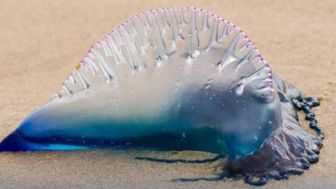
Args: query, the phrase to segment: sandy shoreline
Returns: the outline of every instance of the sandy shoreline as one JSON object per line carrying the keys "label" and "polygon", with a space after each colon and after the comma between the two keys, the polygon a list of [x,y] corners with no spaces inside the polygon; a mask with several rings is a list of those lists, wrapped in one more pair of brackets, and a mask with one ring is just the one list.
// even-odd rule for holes
{"label": "sandy shoreline", "polygon": [[[321,106],[315,110],[320,125],[325,131],[326,137],[319,161],[301,176],[296,176],[284,181],[272,181],[262,188],[336,188],[336,182],[336,127],[336,36],[336,14],[335,10],[336,2],[332,0],[326,1],[266,1],[261,0],[232,2],[226,1],[186,1],[182,3],[174,3],[168,0],[153,2],[146,0],[137,0],[125,2],[96,1],[46,1],[22,1],[1,2],[0,13],[0,140],[13,131],[24,117],[35,108],[47,102],[60,87],[63,81],[83,57],[91,45],[128,17],[147,9],[160,7],[183,6],[197,6],[211,11],[241,27],[254,43],[276,73],[310,95],[318,96],[321,100]],[[134,150],[120,151],[105,151],[24,153],[0,153],[0,188],[136,188],[252,188],[241,181],[230,180],[222,182],[172,183],[171,179],[179,177],[190,177],[211,175],[222,162],[198,165],[190,164],[160,164],[134,160],[136,156],[184,157],[205,158],[208,154],[185,152],[177,153]]]}

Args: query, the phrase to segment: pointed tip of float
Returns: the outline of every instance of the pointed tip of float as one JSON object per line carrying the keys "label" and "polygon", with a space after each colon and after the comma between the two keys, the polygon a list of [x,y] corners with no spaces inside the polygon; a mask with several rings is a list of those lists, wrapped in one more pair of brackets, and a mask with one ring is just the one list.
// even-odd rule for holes
{"label": "pointed tip of float", "polygon": [[[56,142],[55,140],[59,135],[52,132],[48,135],[41,134],[41,128],[49,128],[48,125],[51,122],[47,119],[41,121],[41,117],[45,116],[45,112],[41,109],[34,112],[26,118],[24,120],[15,131],[10,134],[0,142],[0,152],[6,152],[29,151],[45,151],[76,150],[91,149],[96,147],[91,146],[87,146],[80,144],[70,144],[66,141],[61,136],[57,139],[63,139]],[[50,136],[55,136],[54,139]]]}
{"label": "pointed tip of float", "polygon": [[12,133],[3,140],[0,144],[0,152],[8,152],[29,151],[59,151],[80,150],[93,149],[96,147],[90,146],[75,145],[67,144],[58,144],[38,143],[33,143],[28,141],[24,139],[24,137],[20,132],[16,131]]}
{"label": "pointed tip of float", "polygon": [[25,151],[30,150],[29,144],[24,140],[19,132],[15,131],[12,133],[3,140],[0,144],[0,152],[7,151]]}

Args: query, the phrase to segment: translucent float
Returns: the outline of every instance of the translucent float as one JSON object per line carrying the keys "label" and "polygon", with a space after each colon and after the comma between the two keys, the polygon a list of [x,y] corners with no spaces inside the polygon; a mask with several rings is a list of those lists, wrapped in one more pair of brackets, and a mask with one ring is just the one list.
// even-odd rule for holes
{"label": "translucent float", "polygon": [[[0,151],[70,150],[128,146],[138,146],[169,150],[195,150],[215,153],[219,157],[228,157],[228,167],[220,174],[210,178],[194,178],[176,179],[180,181],[217,180],[233,177],[243,177],[247,183],[258,185],[266,184],[268,178],[283,179],[292,174],[300,174],[318,159],[319,150],[322,146],[323,134],[310,108],[319,105],[317,99],[305,96],[293,86],[274,75],[270,67],[244,33],[236,26],[212,13],[196,8],[172,8],[146,11],[127,20],[93,46],[81,63],[66,79],[61,89],[51,101],[31,113],[16,130],[1,142]],[[317,135],[311,135],[300,126],[297,116],[298,110],[304,110],[307,119]]]}

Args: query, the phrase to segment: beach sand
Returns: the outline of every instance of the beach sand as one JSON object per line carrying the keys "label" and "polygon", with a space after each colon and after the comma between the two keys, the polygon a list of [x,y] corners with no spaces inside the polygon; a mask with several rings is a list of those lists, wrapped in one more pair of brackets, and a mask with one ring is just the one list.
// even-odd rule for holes
{"label": "beach sand", "polygon": [[[336,1],[332,0],[321,1],[304,0],[286,1],[250,0],[238,1],[212,0],[175,2],[171,0],[152,1],[148,0],[122,1],[81,1],[77,0],[67,1],[54,1],[34,0],[26,1],[15,0],[10,1],[1,1],[0,12],[0,139],[2,139],[17,127],[26,115],[39,106],[47,102],[61,86],[67,76],[76,66],[85,55],[89,47],[127,18],[147,9],[162,7],[191,6],[204,8],[234,23],[243,29],[252,40],[273,69],[274,73],[311,95],[321,98],[321,106],[315,109],[320,126],[324,129],[326,137],[319,161],[301,176],[291,176],[288,180],[272,181],[260,188],[300,188],[305,189],[314,188],[336,188],[336,55]],[[176,183],[170,179],[181,177],[211,176],[222,165],[223,161],[207,164],[166,164],[140,161],[133,158],[137,156],[145,156],[203,158],[210,154],[191,152],[159,152],[147,150],[116,150],[110,151],[96,150],[98,151],[0,153],[0,188],[111,188],[115,189],[188,188],[254,188],[238,180],[211,182]]]}

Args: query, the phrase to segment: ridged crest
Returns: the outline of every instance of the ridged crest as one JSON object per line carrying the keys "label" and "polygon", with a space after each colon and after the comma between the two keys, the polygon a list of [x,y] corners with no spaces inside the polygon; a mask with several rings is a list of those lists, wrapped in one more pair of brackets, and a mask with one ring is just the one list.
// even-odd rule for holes
{"label": "ridged crest", "polygon": [[[211,13],[201,9],[191,7],[189,8],[173,8],[149,10],[139,14],[125,21],[93,46],[89,51],[76,70],[72,72],[64,83],[62,89],[57,93],[59,98],[65,96],[102,84],[112,84],[125,75],[129,74],[134,75],[153,66],[160,67],[160,65],[165,64],[170,57],[177,53],[184,57],[185,63],[192,64],[200,55],[208,52],[214,49],[222,48],[226,49],[222,54],[221,58],[216,63],[219,71],[223,70],[228,65],[234,62],[238,63],[236,71],[244,64],[248,63],[251,64],[258,70],[267,66],[257,50],[243,32],[233,24]],[[271,77],[271,72],[268,68],[268,76]]]}

